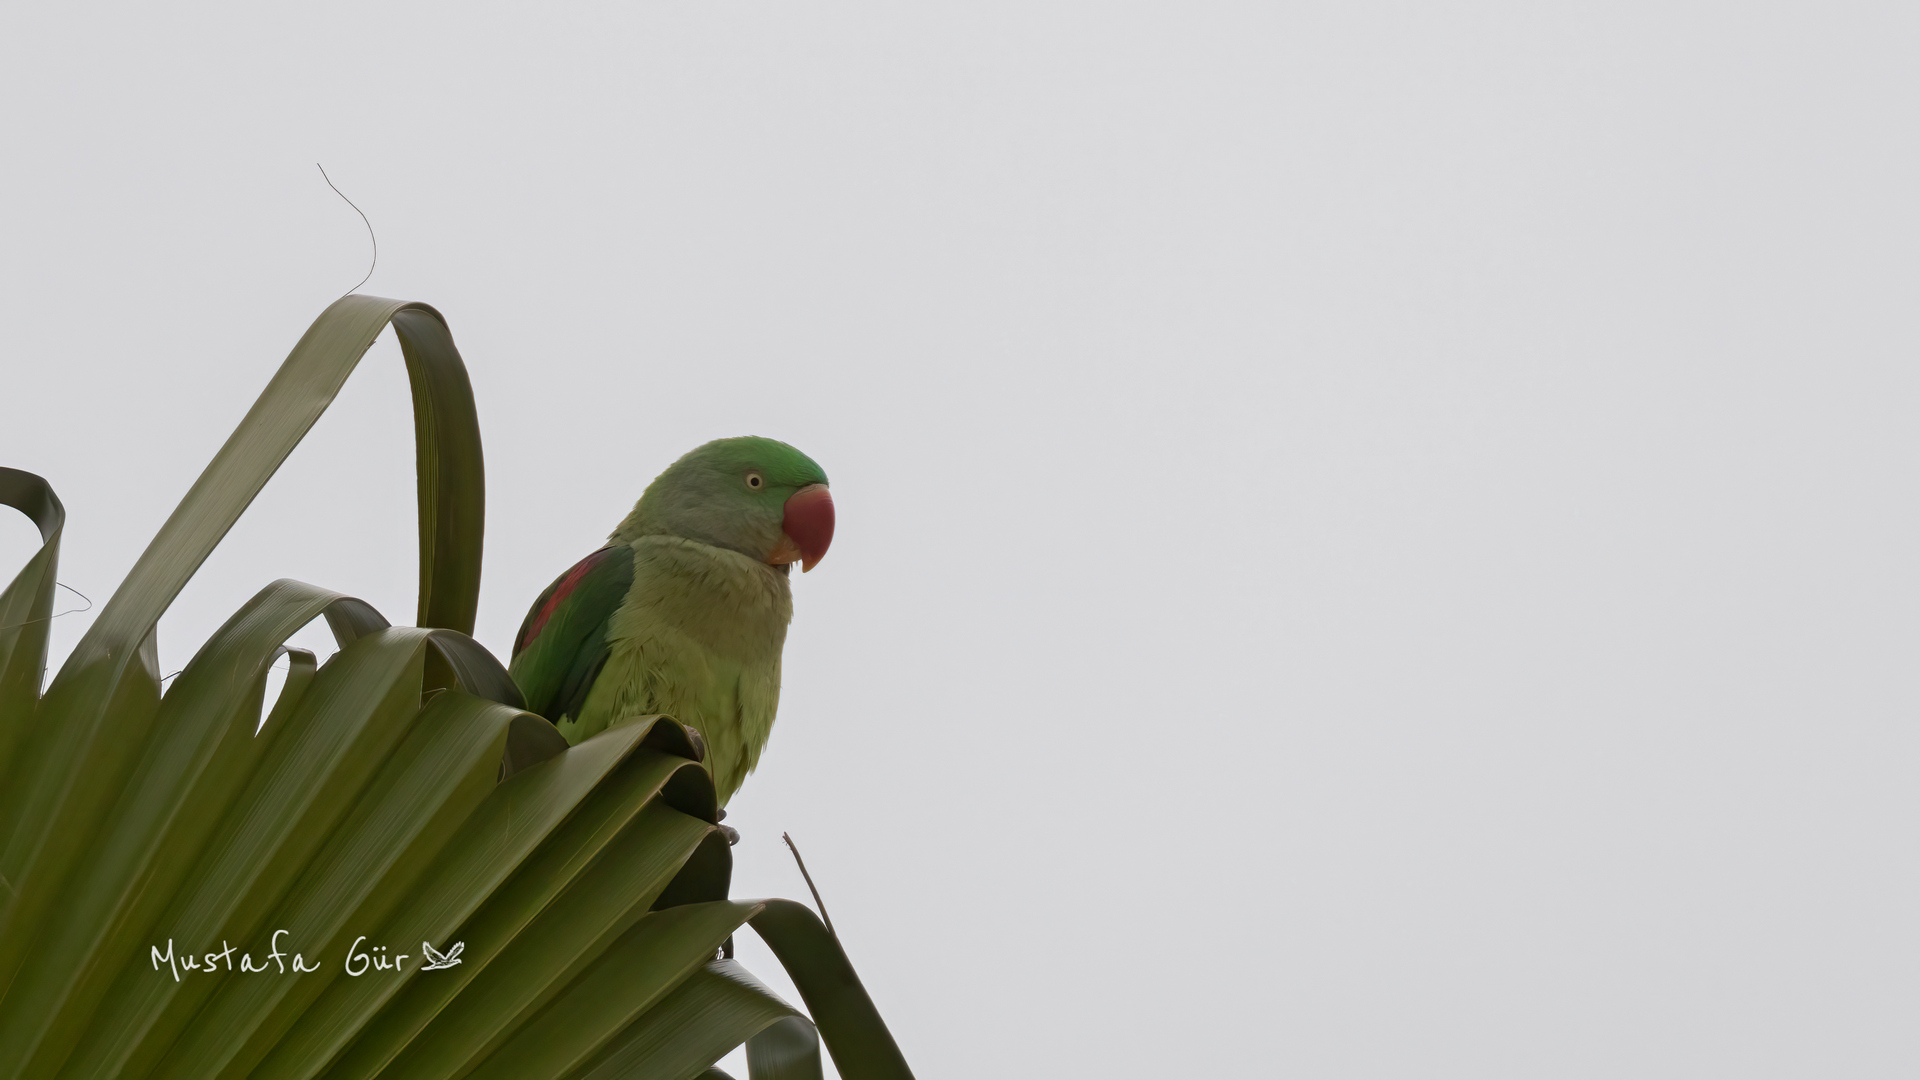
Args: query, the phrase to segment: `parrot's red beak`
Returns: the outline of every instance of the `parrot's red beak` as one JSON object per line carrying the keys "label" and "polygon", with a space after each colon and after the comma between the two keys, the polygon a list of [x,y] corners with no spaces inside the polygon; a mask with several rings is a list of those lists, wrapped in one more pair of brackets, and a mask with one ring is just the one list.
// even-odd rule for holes
{"label": "parrot's red beak", "polygon": [[834,532],[835,518],[834,504],[826,484],[813,484],[800,489],[786,501],[782,527],[785,537],[768,562],[801,561],[803,572],[811,570],[826,554]]}

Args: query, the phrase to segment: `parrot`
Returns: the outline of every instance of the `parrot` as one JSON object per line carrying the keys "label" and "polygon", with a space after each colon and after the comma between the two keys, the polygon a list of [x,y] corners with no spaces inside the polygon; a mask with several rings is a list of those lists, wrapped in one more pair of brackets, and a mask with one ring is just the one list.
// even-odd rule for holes
{"label": "parrot", "polygon": [[722,808],[758,764],[771,732],[779,699],[782,651],[792,612],[790,568],[797,561],[807,573],[824,557],[833,536],[835,513],[827,477],[818,464],[793,446],[767,437],[747,436],[714,440],[683,455],[655,478],[601,548],[578,562],[537,597],[513,642],[509,670],[531,711],[548,719],[574,745],[626,719],[667,714],[697,731]]}

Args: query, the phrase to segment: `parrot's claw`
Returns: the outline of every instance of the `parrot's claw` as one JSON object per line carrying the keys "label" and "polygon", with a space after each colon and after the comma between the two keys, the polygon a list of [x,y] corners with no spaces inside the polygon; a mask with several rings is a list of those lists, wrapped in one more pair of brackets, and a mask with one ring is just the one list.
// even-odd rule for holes
{"label": "parrot's claw", "polygon": [[730,846],[737,845],[740,838],[739,832],[735,829],[729,826],[719,824],[718,828],[725,835]]}

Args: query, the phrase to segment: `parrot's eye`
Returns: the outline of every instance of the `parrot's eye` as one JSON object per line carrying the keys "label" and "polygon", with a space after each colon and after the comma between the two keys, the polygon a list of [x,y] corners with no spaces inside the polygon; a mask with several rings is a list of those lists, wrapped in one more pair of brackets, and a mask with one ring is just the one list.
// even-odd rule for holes
{"label": "parrot's eye", "polygon": [[763,476],[758,471],[751,471],[746,474],[746,483],[750,489],[759,490],[763,488],[765,484]]}

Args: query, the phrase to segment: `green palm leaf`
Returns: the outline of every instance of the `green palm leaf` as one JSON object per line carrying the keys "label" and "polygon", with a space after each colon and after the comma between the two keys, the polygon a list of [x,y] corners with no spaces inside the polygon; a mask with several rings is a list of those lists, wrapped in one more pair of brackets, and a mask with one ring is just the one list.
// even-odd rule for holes
{"label": "green palm leaf", "polygon": [[[729,901],[731,853],[718,828],[713,789],[689,731],[669,718],[638,718],[571,749],[546,721],[521,710],[519,692],[497,660],[467,636],[477,607],[484,503],[480,437],[468,378],[443,318],[425,305],[349,295],[316,320],[41,694],[64,511],[41,477],[0,468],[0,500],[34,520],[44,544],[0,596],[0,1076],[53,1078],[696,1077],[743,1040],[757,1080],[820,1076],[815,1025],[715,950],[744,924],[756,927],[788,969],[848,1080],[911,1076],[830,931],[792,901]],[[420,627],[396,627],[358,599],[289,580],[270,583],[205,643],[163,696],[152,632],[165,609],[329,404],[384,326],[396,329],[413,387],[420,514]],[[327,663],[285,643],[301,626],[324,616],[341,647]],[[259,722],[270,667],[284,655],[290,672],[269,716]]]}

